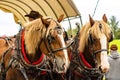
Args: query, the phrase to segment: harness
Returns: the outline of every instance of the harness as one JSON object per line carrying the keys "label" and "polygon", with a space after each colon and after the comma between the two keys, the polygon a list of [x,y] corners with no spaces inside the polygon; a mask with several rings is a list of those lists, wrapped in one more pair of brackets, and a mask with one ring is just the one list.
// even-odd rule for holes
{"label": "harness", "polygon": [[[4,59],[6,55],[10,52],[14,50],[14,48],[12,44],[11,43],[12,39],[8,37],[0,37],[5,40],[7,45],[8,45],[8,49],[7,47],[6,51],[4,51],[0,61],[0,67],[1,77],[0,75],[1,79],[2,80],[6,80],[6,73],[11,66],[11,65],[14,60],[12,57],[11,57],[7,67],[5,67],[5,62],[4,64],[5,59]],[[15,36],[14,35],[14,37],[15,37]]]}
{"label": "harness", "polygon": [[[15,45],[17,46],[12,46],[8,44],[10,44],[8,39],[6,40],[8,41],[6,41],[9,46],[7,50],[3,53],[0,65],[1,75],[1,79],[4,80],[6,79],[6,73],[9,69],[10,68],[16,69],[21,72],[25,79],[25,80],[29,80],[27,74],[31,75],[33,76],[34,74],[34,79],[32,80],[36,80],[37,77],[41,75],[45,75],[48,73],[46,72],[51,72],[51,66],[50,68],[48,57],[46,57],[46,56],[42,54],[42,59],[41,57],[37,63],[37,61],[32,64],[31,63],[27,63],[25,59],[24,58],[23,54],[21,50],[22,50],[21,44],[22,32],[24,30],[21,30],[19,34],[18,32],[18,35],[16,35]],[[13,51],[12,55],[8,64],[7,68],[5,68],[5,63],[4,65],[5,60],[5,56],[8,54],[9,54],[10,51]]]}
{"label": "harness", "polygon": [[[75,40],[73,46],[74,46],[74,50],[73,48],[72,51],[73,56],[71,60],[70,68],[68,72],[69,72],[68,75],[69,76],[68,80],[71,80],[73,75],[77,75],[81,77],[82,79],[83,80],[93,80],[94,78],[98,78],[95,80],[101,80],[102,76],[103,78],[103,73],[101,72],[101,68],[93,68],[85,59],[83,53],[78,51],[78,48],[79,44],[78,46],[79,41],[80,41],[78,37],[80,35],[78,34],[77,34],[74,40]],[[98,52],[105,51],[103,50],[97,50],[99,51],[95,51],[93,54],[95,53],[96,54],[92,56],[96,57],[95,56]]]}
{"label": "harness", "polygon": [[42,55],[39,59],[38,61],[31,63],[29,63],[28,59],[26,59],[25,55],[26,54],[22,55],[23,54],[23,50],[20,49],[22,49],[21,46],[21,42],[22,44],[21,39],[22,41],[21,36],[24,36],[20,34],[22,34],[22,30],[20,33],[16,38],[16,42],[15,42],[17,46],[16,48],[17,50],[16,51],[18,58],[19,62],[19,66],[20,68],[19,69],[24,76],[26,80],[28,80],[27,74],[31,74],[33,76],[34,73],[36,73],[36,74],[33,80],[35,80],[38,76],[42,75],[46,75],[48,71],[49,72],[52,72],[48,69],[51,69],[49,64],[49,60],[47,56],[45,56],[42,52]]}
{"label": "harness", "polygon": [[[9,62],[7,70],[6,68],[4,69],[2,68],[0,69],[5,71],[2,71],[2,75],[3,73],[2,78],[3,76],[2,80],[5,80],[6,73],[9,69],[10,68],[16,69],[21,72],[25,79],[26,80],[28,80],[28,78],[27,74],[34,76],[33,75],[34,72],[36,74],[33,80],[34,80],[40,75],[44,75],[48,73],[52,80],[54,80],[52,75],[51,72],[51,71],[55,71],[54,69],[57,67],[55,58],[53,62],[55,63],[52,63],[53,65],[51,70],[51,67],[49,63],[50,59],[49,61],[49,58],[44,55],[41,56],[43,56],[42,60],[43,58],[42,62],[40,57],[39,61],[33,62],[34,63],[29,62],[29,61],[26,56],[24,52],[25,51],[24,48],[24,44],[20,44],[25,42],[23,41],[22,37],[24,36],[22,35],[24,32],[24,30],[21,30],[16,36],[15,45],[14,47],[10,47],[8,50],[7,49],[5,53],[4,51],[4,56],[1,58],[4,60],[0,60],[2,61],[1,64],[2,66],[0,67],[4,67],[4,61],[5,63],[4,59],[6,55],[10,53],[8,51],[14,50],[12,51],[14,51]],[[50,36],[52,35],[48,35],[51,37],[47,37],[45,35],[43,39],[45,46],[46,44],[47,49],[49,52],[50,56],[55,54],[58,51],[62,51],[60,50],[66,49],[72,45],[74,43],[72,42],[68,45],[65,47],[60,48],[56,49],[53,49],[51,46],[50,38],[49,40],[48,38],[52,37]],[[41,44],[41,41],[38,43]],[[60,28],[58,27],[54,29]],[[47,28],[46,31],[47,33]],[[61,77],[61,74],[60,75]]]}

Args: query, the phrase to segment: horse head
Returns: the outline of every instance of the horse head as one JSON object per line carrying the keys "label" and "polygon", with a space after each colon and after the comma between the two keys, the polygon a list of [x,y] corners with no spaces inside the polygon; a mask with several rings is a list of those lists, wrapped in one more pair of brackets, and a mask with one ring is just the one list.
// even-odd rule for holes
{"label": "horse head", "polygon": [[[59,73],[67,72],[66,71],[69,66],[69,62],[70,64],[69,60],[68,55],[66,48],[67,48],[64,40],[64,30],[61,26],[59,22],[58,22],[52,18],[40,18],[38,19],[37,19],[33,21],[26,25],[25,26],[25,37],[24,35],[26,49],[27,53],[29,53],[28,55],[32,56],[35,60],[36,56],[36,50],[38,50],[42,53],[46,54],[51,60],[53,64],[53,69]],[[61,21],[60,19],[59,21]]]}
{"label": "horse head", "polygon": [[100,67],[102,71],[102,72],[106,72],[108,71],[110,66],[109,65],[107,58],[108,48],[108,44],[112,39],[113,41],[113,34],[111,29],[107,22],[107,18],[105,14],[104,14],[102,18],[102,20],[96,21],[98,20],[93,20],[91,16],[89,16],[89,22],[83,26],[81,30],[80,29],[80,34],[79,51],[82,52],[85,58],[90,66],[88,67],[92,67],[94,68],[98,67],[98,68]]}

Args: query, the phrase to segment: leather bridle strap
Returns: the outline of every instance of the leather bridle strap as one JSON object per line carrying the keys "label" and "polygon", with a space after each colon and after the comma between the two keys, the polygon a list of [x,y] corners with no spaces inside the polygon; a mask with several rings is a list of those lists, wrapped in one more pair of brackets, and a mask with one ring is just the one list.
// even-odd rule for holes
{"label": "leather bridle strap", "polygon": [[62,51],[61,50],[69,48],[74,42],[74,41],[75,40],[71,41],[71,43],[65,47],[57,49],[52,50],[52,53],[54,53],[58,51]]}
{"label": "leather bridle strap", "polygon": [[107,49],[99,49],[101,50],[94,51],[93,54],[95,55],[99,53],[100,52],[105,51],[109,52],[108,51]]}

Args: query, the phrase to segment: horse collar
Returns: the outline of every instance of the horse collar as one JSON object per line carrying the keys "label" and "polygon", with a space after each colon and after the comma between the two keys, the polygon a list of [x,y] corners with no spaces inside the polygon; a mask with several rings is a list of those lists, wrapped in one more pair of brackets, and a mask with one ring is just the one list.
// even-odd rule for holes
{"label": "horse collar", "polygon": [[22,36],[21,41],[21,46],[22,54],[24,58],[25,61],[29,64],[36,65],[42,62],[43,59],[45,55],[42,53],[41,57],[36,61],[32,63],[30,62],[26,55],[24,43],[24,30],[23,29],[22,34],[21,38]]}
{"label": "horse collar", "polygon": [[44,62],[46,60],[46,56],[42,53],[41,57],[36,61],[31,63],[27,57],[27,56],[25,52],[24,39],[24,31],[26,30],[22,29],[16,36],[16,41],[15,42],[16,48],[16,52],[18,56],[17,58],[20,58],[20,62],[24,65],[33,67],[36,66],[41,66]]}
{"label": "horse collar", "polygon": [[92,68],[92,67],[85,59],[82,52],[80,52],[80,55],[81,59],[85,66],[89,67],[87,68]]}

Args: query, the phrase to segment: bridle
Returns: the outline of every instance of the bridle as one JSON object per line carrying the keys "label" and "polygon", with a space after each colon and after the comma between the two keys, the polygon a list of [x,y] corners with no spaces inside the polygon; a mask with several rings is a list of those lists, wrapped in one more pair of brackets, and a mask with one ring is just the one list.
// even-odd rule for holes
{"label": "bridle", "polygon": [[[93,38],[91,32],[92,31],[89,31],[88,38],[88,43],[89,47],[88,48],[90,49],[90,53],[92,56],[95,63],[95,66],[97,66],[97,62],[96,57],[97,54],[102,52],[103,51],[109,52],[108,51],[107,49],[101,49],[95,50],[93,46],[94,45],[96,41],[94,40],[97,40]],[[98,26],[101,32],[102,26],[102,25],[103,24],[99,23],[99,26]],[[99,66],[100,71],[101,70],[101,66]],[[102,71],[101,72],[102,74]]]}
{"label": "bridle", "polygon": [[89,40],[88,45],[91,47],[88,47],[92,50],[91,53],[94,58],[95,58],[97,54],[103,51],[107,51],[108,53],[108,51],[109,50],[105,49],[94,50],[93,46],[95,41],[92,37],[92,36],[90,32],[89,33],[88,42]]}
{"label": "bridle", "polygon": [[[48,43],[48,48],[47,45],[46,46],[48,49],[49,47],[49,52],[53,54],[54,54],[59,51],[69,48],[73,43],[75,41],[71,41],[66,47],[62,47],[57,49],[53,49],[51,45],[51,44],[53,40],[53,38],[51,34],[49,34],[46,39],[47,40],[43,40],[48,42],[47,43],[45,42],[47,44]],[[57,30],[58,35],[59,34],[63,34],[61,33],[63,32],[61,27],[57,26],[59,27],[57,27],[53,30]],[[49,33],[50,33],[50,32],[49,31]]]}
{"label": "bridle", "polygon": [[[95,66],[97,66],[97,64],[96,55],[101,52],[104,51],[108,52],[108,50],[106,49],[102,49],[96,50],[93,48],[94,42],[95,42],[90,33],[89,34],[88,40],[89,42],[88,43],[90,44],[88,44],[91,51],[90,53],[92,56],[95,63]],[[98,71],[99,69],[101,73],[99,74],[103,74],[101,68],[101,66],[99,66]]]}
{"label": "bridle", "polygon": [[[55,28],[49,29],[49,27],[45,27],[46,29],[45,30],[44,33],[43,32],[42,39],[39,41],[38,46],[41,46],[42,43],[45,47],[47,52],[48,52],[48,55],[50,59],[50,63],[52,63],[52,67],[50,71],[55,72],[55,73],[59,73],[57,72],[56,68],[59,68],[56,61],[56,58],[55,55],[58,51],[61,51],[68,48],[74,43],[74,41],[72,41],[66,46],[65,47],[57,48],[55,49],[52,47],[52,45],[51,46],[52,42],[55,40],[54,37],[52,36],[51,31],[56,31],[58,35],[62,35],[64,33],[64,29],[60,25],[58,25],[58,23],[55,21],[57,25],[56,26]],[[63,78],[64,75],[61,75],[61,77]],[[46,36],[46,34],[49,34]],[[47,33],[47,32],[49,32]],[[50,74],[52,74],[50,73]],[[43,28],[42,29],[43,29]],[[49,30],[49,31],[48,30]]]}
{"label": "bridle", "polygon": [[[42,41],[43,41],[46,48],[48,52],[49,57],[51,57],[53,66],[53,72],[57,72],[56,69],[57,67],[58,69],[58,67],[55,56],[56,52],[61,51],[68,48],[72,45],[74,41],[70,41],[72,42],[65,47],[57,48],[58,49],[53,49],[52,45],[51,45],[54,40],[55,40],[53,36],[52,36],[50,32],[53,30],[53,31],[56,30],[57,34],[61,35],[64,31],[63,30],[61,26],[57,25],[58,26],[53,29],[50,29],[48,35],[47,36],[45,35],[44,36],[39,45],[43,42]],[[47,27],[45,33],[46,34],[48,29]]]}
{"label": "bridle", "polygon": [[[65,29],[60,26],[57,21],[51,18],[48,18],[48,19],[51,19],[54,20],[55,23],[56,23],[56,27],[54,29],[50,29],[48,35],[47,35],[47,38],[46,35],[44,35],[43,41],[44,40],[45,45],[49,53],[49,54],[55,54],[56,52],[69,48],[73,44],[74,41],[71,41],[71,43],[68,44],[66,47],[61,47],[62,48],[54,49],[52,48],[51,43],[52,43],[52,41],[54,40],[54,37],[51,35],[51,33],[50,33],[52,30],[57,30],[57,33],[61,35],[63,32],[66,34]],[[46,27],[46,31],[45,31],[45,34],[47,34],[48,27]],[[65,39],[64,41],[66,41]],[[66,35],[67,36],[67,35]],[[40,43],[41,43],[41,42]]]}

